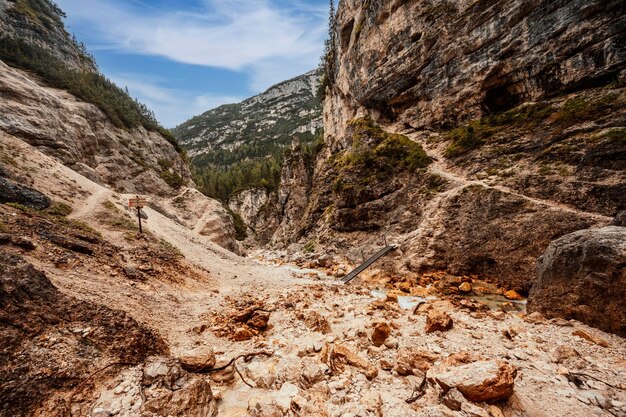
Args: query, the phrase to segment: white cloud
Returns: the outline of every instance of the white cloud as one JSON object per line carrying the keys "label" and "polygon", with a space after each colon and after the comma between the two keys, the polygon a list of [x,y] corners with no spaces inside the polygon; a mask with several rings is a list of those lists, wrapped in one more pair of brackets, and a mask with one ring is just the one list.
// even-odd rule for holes
{"label": "white cloud", "polygon": [[126,2],[106,0],[58,0],[59,5],[68,12],[70,23],[77,22],[89,26],[94,38],[98,40],[96,47],[129,53],[159,56],[181,63],[222,68],[250,73],[254,90],[259,91],[274,83],[314,68],[318,62],[325,34],[326,7],[314,6],[297,0],[279,5],[269,0],[203,0],[199,10],[181,11],[166,11],[150,7],[141,8],[141,13]]}
{"label": "white cloud", "polygon": [[122,87],[127,86],[132,96],[137,98],[155,112],[159,121],[166,127],[171,128],[193,116],[200,114],[208,110],[224,104],[234,103],[242,101],[244,97],[207,94],[197,94],[187,91],[168,88],[161,85],[158,79],[147,79],[139,74],[115,74],[110,76],[111,80]]}

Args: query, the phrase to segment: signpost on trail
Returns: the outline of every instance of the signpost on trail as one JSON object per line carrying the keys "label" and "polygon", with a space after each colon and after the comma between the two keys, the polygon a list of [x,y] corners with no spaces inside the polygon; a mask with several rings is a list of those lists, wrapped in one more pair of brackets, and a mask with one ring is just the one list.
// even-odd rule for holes
{"label": "signpost on trail", "polygon": [[142,228],[141,213],[141,209],[147,205],[147,199],[144,197],[136,196],[135,198],[131,198],[128,200],[128,204],[129,208],[136,208],[137,210],[137,214],[139,225],[139,229],[140,233],[143,233]]}

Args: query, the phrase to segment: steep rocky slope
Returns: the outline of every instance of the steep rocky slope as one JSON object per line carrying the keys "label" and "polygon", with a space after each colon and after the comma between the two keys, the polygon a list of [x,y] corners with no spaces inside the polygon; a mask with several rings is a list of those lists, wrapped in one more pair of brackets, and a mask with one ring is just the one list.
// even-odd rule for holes
{"label": "steep rocky slope", "polygon": [[243,155],[256,157],[269,155],[275,150],[290,144],[294,136],[309,142],[322,124],[321,118],[322,108],[317,95],[321,76],[319,71],[312,71],[303,75],[273,86],[263,93],[236,104],[224,105],[193,118],[177,127],[173,131],[177,138],[185,147],[196,164],[211,163],[228,164],[228,161],[214,161],[211,157],[219,150],[235,152],[241,147],[259,148],[257,154]]}
{"label": "steep rocky slope", "polygon": [[[63,29],[60,10],[47,0],[0,2],[0,33],[2,56],[7,62],[0,61],[0,202],[0,336],[3,354],[0,363],[0,416],[96,416],[134,413],[142,406],[142,415],[215,415],[217,405],[207,381],[183,370],[176,356],[189,350],[181,333],[164,331],[179,310],[188,320],[198,308],[180,308],[185,289],[195,297],[211,282],[205,268],[188,263],[175,245],[162,239],[178,233],[192,235],[220,259],[235,255],[212,242],[237,252],[232,219],[224,207],[191,188],[191,176],[187,164],[171,139],[164,136],[146,108],[136,103],[126,106],[132,99],[98,73],[90,59]],[[139,395],[138,401],[110,406],[110,412],[94,406],[111,377],[129,369],[139,378],[129,392]],[[169,226],[168,232],[138,234],[133,211],[126,207],[129,198],[139,193],[148,197],[150,206],[143,209],[144,226],[156,228],[159,218]],[[50,85],[67,86],[75,95]],[[162,375],[163,366],[168,369],[171,380]],[[144,290],[148,288],[159,299],[152,299]]]}
{"label": "steep rocky slope", "polygon": [[[476,274],[522,292],[529,291],[535,279],[535,262],[553,239],[583,228],[606,225],[626,206],[626,178],[624,174],[625,90],[623,84],[626,59],[621,43],[625,12],[621,2],[530,2],[521,7],[516,2],[417,2],[343,1],[339,9],[336,23],[337,43],[332,86],[327,91],[324,116],[325,146],[315,161],[312,180],[300,170],[299,181],[284,184],[278,193],[302,197],[270,211],[274,245],[285,246],[334,253],[353,264],[382,245],[385,237],[399,245],[399,250],[380,265],[387,274],[419,274],[426,270],[444,270],[457,274]],[[423,149],[430,162],[407,169],[413,147]],[[284,214],[290,203],[299,208],[288,219]],[[388,158],[385,149],[392,149],[397,158]],[[289,193],[294,186],[306,191]]]}
{"label": "steep rocky slope", "polygon": [[[0,3],[0,34],[2,55],[6,62],[0,62],[0,130],[3,140],[17,138],[56,158],[67,166],[100,184],[106,185],[119,192],[144,194],[156,197],[151,203],[156,206],[165,206],[173,218],[191,228],[196,228],[231,250],[238,251],[232,218],[223,206],[188,187],[194,187],[187,161],[171,136],[160,127],[149,110],[131,99],[128,95],[96,71],[95,64],[82,46],[67,33],[62,22],[63,13],[55,4],[47,0],[20,0]],[[16,163],[9,148],[2,160],[3,165]],[[28,185],[31,180],[22,176],[18,182]],[[186,210],[192,207],[205,207],[206,210]],[[71,197],[66,197],[65,202],[71,202]]]}
{"label": "steep rocky slope", "polygon": [[187,165],[176,151],[158,132],[148,131],[141,127],[130,130],[116,127],[98,107],[80,100],[64,91],[47,87],[43,82],[22,71],[10,67],[0,61],[0,93],[4,99],[0,103],[0,131],[20,138],[62,161],[66,165],[96,181],[126,192],[166,195],[176,194],[175,186],[179,187],[191,179]]}

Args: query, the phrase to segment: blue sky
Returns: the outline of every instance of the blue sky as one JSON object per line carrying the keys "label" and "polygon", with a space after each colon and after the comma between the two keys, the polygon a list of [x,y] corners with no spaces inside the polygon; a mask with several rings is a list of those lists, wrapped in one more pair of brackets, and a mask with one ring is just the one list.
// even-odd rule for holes
{"label": "blue sky", "polygon": [[68,31],[84,42],[95,57],[102,72],[122,87],[127,86],[132,94],[153,109],[164,126],[173,127],[192,116],[223,104],[236,102],[263,91],[272,85],[315,68],[319,61],[326,33],[328,0],[61,0],[55,1],[67,14],[66,24]]}

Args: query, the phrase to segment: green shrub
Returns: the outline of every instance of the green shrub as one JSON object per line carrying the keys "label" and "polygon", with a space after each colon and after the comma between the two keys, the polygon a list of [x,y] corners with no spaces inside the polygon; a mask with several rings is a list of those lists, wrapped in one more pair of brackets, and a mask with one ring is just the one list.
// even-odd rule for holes
{"label": "green shrub", "polygon": [[488,116],[481,120],[480,124],[492,127],[510,126],[514,125],[527,124],[535,125],[538,123],[543,121],[555,112],[555,110],[551,105],[540,103],[535,104],[525,104],[507,111]]}
{"label": "green shrub", "polygon": [[161,178],[171,187],[175,189],[178,189],[184,185],[184,180],[178,173],[167,170],[162,170],[160,173]]}
{"label": "green shrub", "polygon": [[386,132],[369,117],[364,117],[350,121],[349,126],[352,131],[352,147],[337,161],[345,167],[354,167],[367,168],[373,171],[383,172],[402,170],[414,171],[419,168],[426,168],[432,160],[418,143],[412,141],[406,136]]}
{"label": "green shrub", "polygon": [[600,135],[599,139],[607,140],[613,143],[617,144],[622,143],[626,143],[626,128],[614,128]]}
{"label": "green shrub", "polygon": [[375,155],[396,163],[396,166],[400,166],[410,171],[414,171],[419,168],[425,168],[431,163],[431,159],[419,144],[412,141],[407,136],[396,134],[385,134],[383,142],[377,146],[374,150]]}
{"label": "green shrub", "polygon": [[67,227],[77,233],[81,234],[85,237],[89,236],[93,240],[102,239],[101,233],[93,228],[85,222],[73,219],[62,217],[48,217],[54,221]]}
{"label": "green shrub", "polygon": [[14,6],[7,11],[9,13],[23,16],[33,24],[49,30],[54,30],[64,26],[60,18],[66,16],[57,5],[50,1],[44,0],[16,0]]}
{"label": "green shrub", "polygon": [[116,127],[129,129],[142,126],[148,130],[159,132],[181,154],[182,149],[172,134],[161,126],[156,119],[154,113],[143,104],[132,98],[126,90],[120,88],[101,74],[88,71],[82,71],[69,68],[60,60],[44,49],[19,39],[4,36],[0,38],[0,59],[13,66],[32,72],[43,79],[50,86],[66,90],[75,96],[99,107]]}
{"label": "green shrub", "polygon": [[138,229],[138,225],[127,216],[114,204],[108,200],[102,204],[104,211],[100,211],[97,215],[98,220],[107,225],[118,229],[129,230],[133,231]]}
{"label": "green shrub", "polygon": [[175,246],[162,238],[161,239],[160,237],[159,242],[164,249],[165,253],[167,253],[175,257],[184,257],[184,256],[180,250]]}
{"label": "green shrub", "polygon": [[46,208],[45,213],[55,216],[65,217],[72,213],[73,210],[72,207],[65,203],[61,202],[53,202],[51,206],[47,209]]}
{"label": "green shrub", "polygon": [[626,97],[624,94],[610,93],[595,99],[591,99],[580,96],[568,99],[556,113],[554,118],[556,123],[566,126],[571,125],[575,123],[589,120],[598,121],[603,119],[617,111],[622,110],[626,105]]}
{"label": "green shrub", "polygon": [[302,251],[305,253],[313,253],[315,250],[315,242],[312,240],[308,242],[303,246]]}
{"label": "green shrub", "polygon": [[525,104],[515,108],[504,112],[491,115],[479,120],[475,120],[463,126],[458,127],[448,132],[445,136],[451,142],[443,154],[448,158],[453,158],[479,148],[491,137],[495,134],[504,130],[504,128],[532,128],[544,121],[555,112],[554,108],[546,104]]}
{"label": "green shrub", "polygon": [[590,105],[584,98],[578,97],[576,98],[568,99],[564,104],[560,110],[556,114],[555,119],[560,122],[569,123],[582,119],[586,118]]}
{"label": "green shrub", "polygon": [[484,138],[486,135],[487,130],[483,129],[480,125],[470,125],[457,128],[453,130],[447,135],[451,142],[449,146],[445,149],[444,155],[449,158],[458,156],[480,147],[484,144]]}
{"label": "green shrub", "polygon": [[226,210],[230,213],[231,217],[232,217],[235,230],[235,236],[236,240],[241,241],[245,240],[247,237],[247,226],[240,215],[232,210],[227,206],[225,205]]}
{"label": "green shrub", "polygon": [[21,211],[29,213],[35,211],[30,208],[26,206],[19,203],[13,202],[7,202],[9,203],[4,203],[5,205],[16,209]]}

